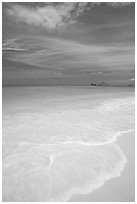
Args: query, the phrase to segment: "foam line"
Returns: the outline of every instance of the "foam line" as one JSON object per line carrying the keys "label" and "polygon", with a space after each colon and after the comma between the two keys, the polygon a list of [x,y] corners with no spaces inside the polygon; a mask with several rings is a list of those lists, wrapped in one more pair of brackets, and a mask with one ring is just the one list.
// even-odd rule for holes
{"label": "foam line", "polygon": [[70,199],[72,195],[77,194],[85,194],[91,192],[95,189],[101,187],[105,182],[108,179],[119,176],[125,165],[126,159],[120,148],[114,144],[109,144],[97,146],[89,146],[82,144],[65,144],[56,144],[52,145],[50,144],[40,145],[28,144],[30,145],[24,143],[14,152],[6,158],[3,162],[3,202],[29,202],[62,201],[66,201]]}

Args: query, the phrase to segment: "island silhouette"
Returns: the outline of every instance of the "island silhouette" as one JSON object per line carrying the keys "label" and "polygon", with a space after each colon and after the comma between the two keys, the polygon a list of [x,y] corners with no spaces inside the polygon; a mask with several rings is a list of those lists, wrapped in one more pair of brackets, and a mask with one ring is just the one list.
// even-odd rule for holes
{"label": "island silhouette", "polygon": [[114,85],[109,84],[106,82],[101,82],[99,83],[92,83],[89,85],[96,87],[97,86],[110,87],[124,87],[122,86],[131,87],[135,87],[135,84],[119,85],[118,85],[114,84],[116,85],[112,84]]}

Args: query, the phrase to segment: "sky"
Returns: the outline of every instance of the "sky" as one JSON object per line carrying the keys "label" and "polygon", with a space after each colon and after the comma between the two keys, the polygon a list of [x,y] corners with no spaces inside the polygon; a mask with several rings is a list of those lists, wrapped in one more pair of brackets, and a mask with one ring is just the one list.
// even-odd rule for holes
{"label": "sky", "polygon": [[78,2],[60,2],[62,3],[54,2],[41,3],[39,2],[11,2],[13,3],[4,2],[2,9],[2,48],[3,52],[2,59],[3,86],[48,85],[89,85],[92,83],[96,83],[105,82],[114,85],[125,85],[134,83],[135,65],[134,47],[135,41],[135,4],[130,2],[124,3],[117,2],[105,3],[93,2],[88,3],[84,2],[76,3]]}

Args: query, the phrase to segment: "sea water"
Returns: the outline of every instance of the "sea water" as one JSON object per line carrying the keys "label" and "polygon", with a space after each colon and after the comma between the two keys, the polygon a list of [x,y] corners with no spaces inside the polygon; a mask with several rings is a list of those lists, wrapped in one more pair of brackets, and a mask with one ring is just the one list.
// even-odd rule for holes
{"label": "sea water", "polygon": [[106,181],[112,178],[120,176],[126,165],[127,159],[122,150],[116,143],[118,137],[130,133],[134,134],[134,88],[88,87],[4,87],[3,90],[3,178],[3,201],[12,202],[23,202],[28,201],[33,202],[37,201],[41,202],[48,201],[69,201],[72,196],[79,194],[86,194],[94,191],[104,185]]}

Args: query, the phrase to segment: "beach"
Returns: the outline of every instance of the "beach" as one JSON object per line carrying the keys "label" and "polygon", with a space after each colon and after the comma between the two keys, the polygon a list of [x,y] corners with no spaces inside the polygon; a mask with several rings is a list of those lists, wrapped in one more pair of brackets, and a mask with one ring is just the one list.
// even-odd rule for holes
{"label": "beach", "polygon": [[3,87],[3,201],[33,202],[56,201],[84,202],[113,201],[119,201],[123,202],[134,201],[134,89],[127,87],[83,87],[37,87]]}
{"label": "beach", "polygon": [[135,135],[133,134],[126,134],[121,137],[119,137],[116,143],[118,144],[124,153],[127,159],[127,162],[123,171],[120,177],[114,178],[110,180],[106,181],[106,183],[101,188],[97,189],[91,193],[87,195],[77,195],[72,197],[69,201],[70,202],[134,202],[135,200]]}
{"label": "beach", "polygon": [[135,2],[67,2],[2,2],[2,202],[8,202],[131,202],[135,202]]}

